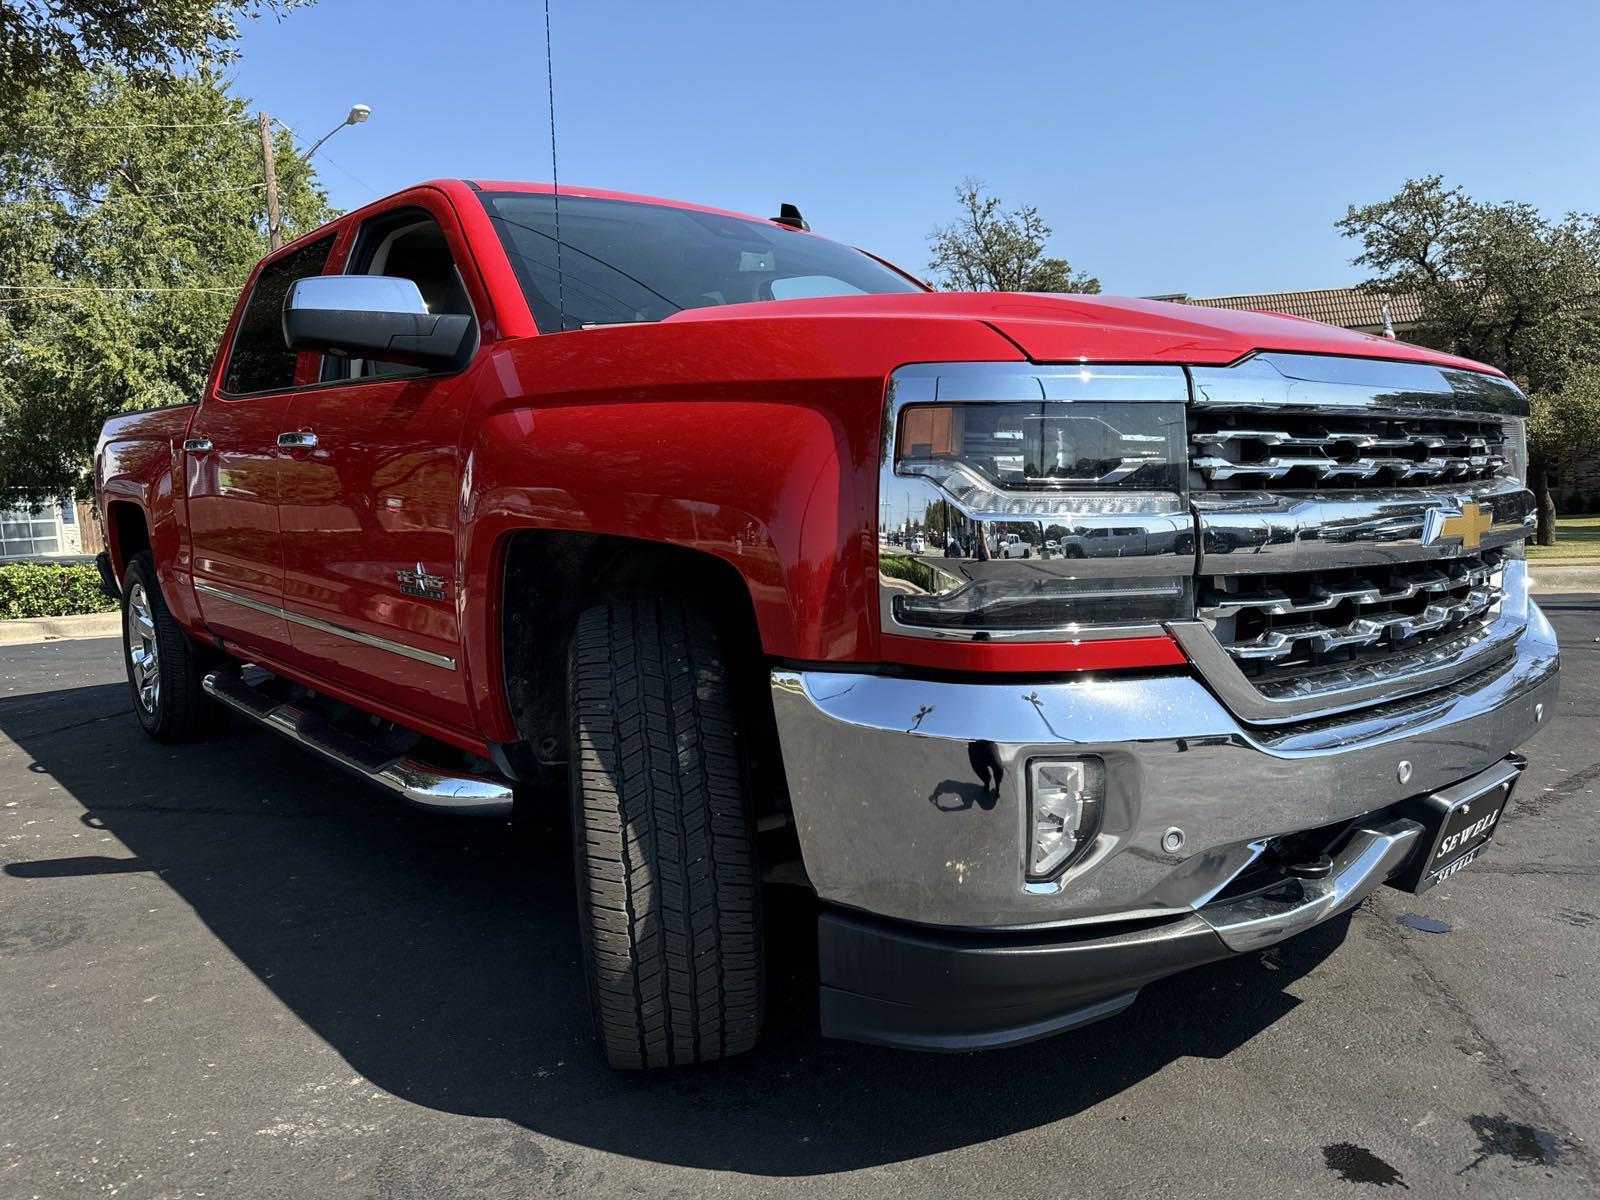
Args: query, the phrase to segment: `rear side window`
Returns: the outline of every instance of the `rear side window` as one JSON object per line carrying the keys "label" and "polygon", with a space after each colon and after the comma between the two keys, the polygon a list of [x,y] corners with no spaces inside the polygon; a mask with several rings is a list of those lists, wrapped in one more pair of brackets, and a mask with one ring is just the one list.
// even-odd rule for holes
{"label": "rear side window", "polygon": [[285,346],[282,329],[282,307],[289,288],[297,279],[321,273],[335,240],[331,235],[271,263],[261,270],[237,327],[223,382],[224,392],[242,394],[288,389],[293,383],[297,354]]}

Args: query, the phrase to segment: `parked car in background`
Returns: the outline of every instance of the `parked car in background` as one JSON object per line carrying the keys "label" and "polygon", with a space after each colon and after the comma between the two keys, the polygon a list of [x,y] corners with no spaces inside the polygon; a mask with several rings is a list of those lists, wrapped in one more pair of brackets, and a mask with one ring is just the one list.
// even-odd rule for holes
{"label": "parked car in background", "polygon": [[[132,709],[146,733],[165,743],[206,735],[232,712],[440,816],[510,819],[553,805],[570,814],[582,966],[597,1038],[611,1064],[631,1069],[703,1062],[750,1049],[761,1030],[766,969],[762,881],[814,894],[822,1032],[892,1046],[962,1051],[1022,1042],[1119,1012],[1151,980],[1222,956],[1259,951],[1348,909],[1383,882],[1421,892],[1482,855],[1525,762],[1515,752],[1557,696],[1556,640],[1530,593],[1521,547],[1532,527],[1521,392],[1493,369],[1407,345],[1274,316],[1104,297],[935,293],[883,262],[797,226],[676,202],[577,188],[536,185],[444,179],[351,211],[269,255],[246,282],[198,403],[113,417],[101,433],[93,476],[109,544],[102,571],[121,604]],[[899,553],[892,512],[967,531],[937,565]],[[1051,524],[1091,531],[1062,539],[1063,557],[1023,562]]]}
{"label": "parked car in background", "polygon": [[992,544],[994,558],[1032,558],[1032,546],[1019,535],[1014,533],[1005,533],[995,537]]}
{"label": "parked car in background", "polygon": [[1143,527],[1120,525],[1101,525],[1076,529],[1061,539],[1060,549],[1063,556],[1075,558],[1096,557],[1115,557],[1144,554],[1148,546],[1148,533]]}

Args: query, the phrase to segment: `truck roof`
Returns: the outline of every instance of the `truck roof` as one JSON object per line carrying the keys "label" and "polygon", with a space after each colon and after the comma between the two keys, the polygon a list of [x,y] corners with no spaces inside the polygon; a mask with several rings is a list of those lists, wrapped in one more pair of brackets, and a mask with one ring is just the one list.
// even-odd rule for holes
{"label": "truck roof", "polygon": [[[649,204],[727,216],[747,220],[760,221],[770,219],[747,213],[664,197],[562,183],[558,188],[562,196],[574,196]],[[558,190],[550,183],[537,182],[471,179],[462,181],[475,190],[524,192],[538,194],[550,194]]]}

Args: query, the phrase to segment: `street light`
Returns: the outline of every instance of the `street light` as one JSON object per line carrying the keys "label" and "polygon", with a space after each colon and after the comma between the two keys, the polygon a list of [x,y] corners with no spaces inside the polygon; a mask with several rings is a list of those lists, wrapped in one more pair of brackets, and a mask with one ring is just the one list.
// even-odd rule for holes
{"label": "street light", "polygon": [[[271,137],[271,117],[263,111],[257,114],[266,186],[267,226],[270,250],[276,250],[282,245],[276,175]],[[369,118],[371,109],[368,105],[357,103],[351,107],[344,121],[312,145],[304,157],[307,162],[325,142],[345,126],[363,123]]]}
{"label": "street light", "polygon": [[371,111],[369,105],[357,103],[352,106],[343,122],[313,144],[304,157],[309,160],[326,141],[346,126],[364,123],[370,115]]}

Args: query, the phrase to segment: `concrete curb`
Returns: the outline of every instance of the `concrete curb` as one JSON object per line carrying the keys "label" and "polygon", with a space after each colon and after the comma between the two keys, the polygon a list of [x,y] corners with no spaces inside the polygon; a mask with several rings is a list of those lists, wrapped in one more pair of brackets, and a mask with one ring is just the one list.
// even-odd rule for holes
{"label": "concrete curb", "polygon": [[114,612],[47,618],[0,620],[0,646],[16,645],[66,639],[80,639],[121,636],[121,613]]}
{"label": "concrete curb", "polygon": [[1533,593],[1540,594],[1600,591],[1600,564],[1584,565],[1544,565],[1530,561],[1529,568]]}

